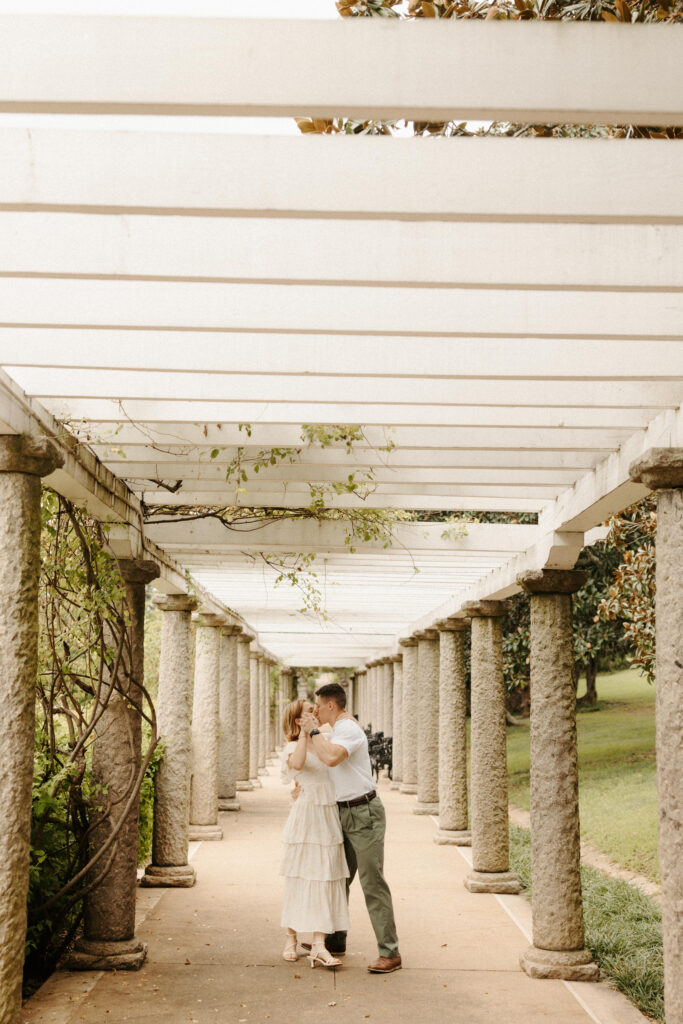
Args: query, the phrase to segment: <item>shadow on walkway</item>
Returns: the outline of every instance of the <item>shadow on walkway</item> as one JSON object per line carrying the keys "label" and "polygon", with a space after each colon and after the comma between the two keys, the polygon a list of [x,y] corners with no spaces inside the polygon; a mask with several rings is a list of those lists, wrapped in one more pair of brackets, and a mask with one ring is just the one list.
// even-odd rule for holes
{"label": "shadow on walkway", "polygon": [[502,1024],[642,1024],[646,1019],[623,997],[606,986],[530,980],[519,968],[517,959],[529,943],[522,930],[530,927],[530,908],[524,898],[471,894],[463,886],[469,851],[433,844],[434,821],[412,814],[413,798],[381,786],[388,819],[386,874],[393,891],[404,969],[386,977],[368,974],[366,966],[377,952],[358,881],[352,887],[350,949],[339,970],[310,969],[305,957],[291,965],[280,959],[285,937],[279,926],[282,882],[278,874],[281,830],[288,812],[289,796],[272,767],[262,789],[239,795],[243,812],[221,814],[225,840],[193,845],[198,880],[194,889],[139,890],[139,936],[149,944],[149,959],[139,973],[56,973],[24,1007],[22,1024],[253,1024],[310,1024],[373,1021],[394,1024],[423,1024],[498,1022]]}

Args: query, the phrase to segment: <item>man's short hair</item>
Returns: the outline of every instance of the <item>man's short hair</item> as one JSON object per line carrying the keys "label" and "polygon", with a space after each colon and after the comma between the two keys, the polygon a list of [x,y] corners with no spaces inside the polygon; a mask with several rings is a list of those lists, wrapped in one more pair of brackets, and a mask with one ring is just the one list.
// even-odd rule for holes
{"label": "man's short hair", "polygon": [[325,700],[332,700],[342,709],[346,708],[347,699],[345,690],[339,683],[331,683],[323,686],[316,690],[315,694]]}

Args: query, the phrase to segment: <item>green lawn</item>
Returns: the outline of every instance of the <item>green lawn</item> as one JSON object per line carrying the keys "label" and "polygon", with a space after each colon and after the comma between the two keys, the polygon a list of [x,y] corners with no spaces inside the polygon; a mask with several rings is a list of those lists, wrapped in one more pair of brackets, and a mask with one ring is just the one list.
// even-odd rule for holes
{"label": "green lawn", "polygon": [[[654,689],[636,671],[627,670],[598,677],[598,710],[582,711],[577,716],[579,763],[579,795],[582,838],[623,866],[659,882],[657,850],[657,803],[655,765]],[[508,765],[510,776],[510,799],[513,804],[529,809],[529,728],[525,725],[508,727]]]}

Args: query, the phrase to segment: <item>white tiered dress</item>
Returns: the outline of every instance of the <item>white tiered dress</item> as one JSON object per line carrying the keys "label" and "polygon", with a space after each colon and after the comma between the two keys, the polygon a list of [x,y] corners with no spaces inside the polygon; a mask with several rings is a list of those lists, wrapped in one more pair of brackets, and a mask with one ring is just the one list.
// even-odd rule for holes
{"label": "white tiered dress", "polygon": [[327,768],[314,753],[308,752],[303,769],[296,771],[288,767],[287,759],[296,747],[296,742],[289,742],[283,750],[280,776],[284,784],[297,780],[301,794],[293,803],[283,833],[283,849],[279,873],[284,876],[283,908],[281,926],[304,933],[346,931],[350,928],[345,884],[349,873],[344,851],[343,838],[333,784]]}

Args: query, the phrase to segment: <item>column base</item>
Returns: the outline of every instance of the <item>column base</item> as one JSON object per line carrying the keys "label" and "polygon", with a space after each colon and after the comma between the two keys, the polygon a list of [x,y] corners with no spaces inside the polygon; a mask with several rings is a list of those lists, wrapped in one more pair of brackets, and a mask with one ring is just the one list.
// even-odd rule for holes
{"label": "column base", "polygon": [[262,788],[262,784],[259,778],[254,778],[250,780],[250,781],[252,785],[252,789],[255,789]]}
{"label": "column base", "polygon": [[265,776],[268,774],[267,769],[265,766],[260,766],[257,771],[258,776]]}
{"label": "column base", "polygon": [[481,872],[474,870],[466,877],[464,885],[472,893],[518,894],[522,888],[517,875],[513,872]]}
{"label": "column base", "polygon": [[400,786],[400,784],[398,781],[394,781],[392,780],[389,788],[392,790],[399,790]]}
{"label": "column base", "polygon": [[418,801],[412,812],[413,814],[422,815],[438,815],[439,811],[439,807],[438,803],[427,803]]}
{"label": "column base", "polygon": [[219,798],[218,805],[218,811],[232,811],[236,812],[241,810],[241,806],[239,802],[236,798]]}
{"label": "column base", "polygon": [[236,781],[236,791],[251,791],[254,787],[251,781],[247,780],[241,781]]}
{"label": "column base", "polygon": [[218,825],[203,825],[190,823],[189,830],[189,841],[221,841],[223,838],[223,829]]}
{"label": "column base", "polygon": [[399,789],[401,793],[413,795],[417,794],[417,784],[405,783],[400,783]]}
{"label": "column base", "polygon": [[536,979],[559,979],[569,981],[594,982],[599,981],[600,973],[598,966],[593,960],[590,951],[586,949],[567,951],[560,951],[540,949],[532,945],[520,956],[520,965],[527,975]]}
{"label": "column base", "polygon": [[147,944],[134,937],[132,939],[120,941],[99,941],[82,938],[76,945],[64,966],[69,970],[139,970],[145,961],[147,954]]}
{"label": "column base", "polygon": [[139,884],[143,887],[192,887],[196,881],[196,873],[194,868],[188,864],[177,866],[159,866],[151,864],[146,866],[146,870]]}
{"label": "column base", "polygon": [[444,845],[471,846],[471,831],[467,830],[451,830],[438,828],[433,838],[434,842],[439,845]]}

